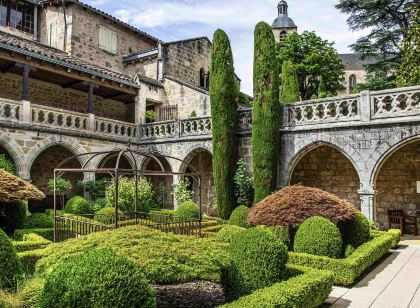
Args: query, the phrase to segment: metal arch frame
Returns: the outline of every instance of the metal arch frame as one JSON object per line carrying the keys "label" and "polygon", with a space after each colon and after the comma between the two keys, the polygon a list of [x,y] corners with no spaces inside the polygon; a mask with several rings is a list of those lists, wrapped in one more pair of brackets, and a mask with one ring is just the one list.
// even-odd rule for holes
{"label": "metal arch frame", "polygon": [[[115,212],[115,220],[114,229],[118,228],[118,223],[119,217],[118,213],[119,205],[119,177],[124,176],[131,175],[135,177],[135,212],[137,218],[139,204],[138,185],[138,181],[139,177],[150,176],[189,176],[198,184],[199,200],[199,232],[201,236],[202,208],[202,198],[201,177],[198,171],[187,161],[171,156],[163,154],[157,151],[147,151],[143,152],[138,150],[132,150],[128,144],[127,149],[118,149],[107,151],[90,152],[86,153],[73,155],[67,158],[57,165],[54,171],[54,183],[53,187],[54,193],[54,241],[57,240],[56,228],[57,206],[57,180],[67,173],[83,173],[104,174],[109,174],[113,178],[115,187],[115,198],[114,202]],[[192,172],[180,172],[166,171],[158,157],[167,159],[172,159],[180,162],[186,165]],[[154,171],[140,170],[137,163],[136,156],[146,157],[156,162],[162,171]],[[128,155],[134,164],[134,169],[126,169],[120,168],[120,163],[123,156],[127,158]],[[79,159],[87,157],[84,161],[82,168],[64,168],[68,163],[76,160],[80,163]],[[98,168],[88,168],[89,163],[98,156],[104,156],[105,160],[100,162]],[[115,168],[104,168],[104,166],[110,159],[117,157]]]}

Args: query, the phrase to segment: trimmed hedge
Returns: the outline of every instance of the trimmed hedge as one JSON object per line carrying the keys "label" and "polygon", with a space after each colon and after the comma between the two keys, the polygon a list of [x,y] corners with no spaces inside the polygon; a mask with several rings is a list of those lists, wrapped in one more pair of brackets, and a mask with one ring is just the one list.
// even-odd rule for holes
{"label": "trimmed hedge", "polygon": [[16,229],[21,228],[24,222],[26,215],[26,203],[21,201],[16,203],[8,203],[0,202],[0,229],[3,229],[8,235],[12,235]]}
{"label": "trimmed hedge", "polygon": [[125,257],[117,255],[111,251],[107,250],[91,250],[85,254],[75,255],[60,263],[48,277],[37,305],[39,308],[62,307],[90,307],[94,308],[109,307],[121,308],[138,307],[152,307],[156,306],[156,302],[154,293],[142,271],[133,263]]}
{"label": "trimmed hedge", "polygon": [[392,239],[392,248],[396,248],[401,240],[401,231],[398,229],[390,229],[386,232],[377,230],[371,230],[371,233],[372,237],[378,237],[383,235],[387,235],[391,237]]}
{"label": "trimmed hedge", "polygon": [[347,286],[353,284],[363,273],[367,269],[371,266],[389,251],[393,246],[397,240],[397,233],[393,231],[389,232],[383,232],[380,234],[374,235],[372,240],[358,247],[348,258],[342,259],[335,259],[321,256],[317,256],[303,253],[299,253],[289,252],[289,264],[305,266],[320,269],[333,271],[335,284]]}
{"label": "trimmed hedge", "polygon": [[27,234],[23,236],[23,241],[16,241],[12,243],[14,248],[15,248],[16,252],[22,252],[40,249],[44,248],[50,244],[52,243],[52,242],[36,234]]}
{"label": "trimmed hedge", "polygon": [[14,237],[13,235],[14,240],[18,241],[22,241],[25,235],[30,234],[36,234],[48,240],[53,241],[54,239],[54,229],[52,228],[37,228],[33,229],[19,229],[14,232]]}
{"label": "trimmed hedge", "polygon": [[333,258],[339,258],[342,256],[343,246],[342,238],[339,229],[334,224],[324,217],[314,216],[315,217],[308,218],[299,228],[294,239],[294,251],[296,252],[312,254],[312,255],[325,256]]}
{"label": "trimmed hedge", "polygon": [[245,307],[249,308],[294,307],[316,308],[323,304],[331,292],[334,280],[332,272],[291,265],[287,265],[285,273],[288,279],[263,289],[258,290],[231,303],[227,304],[221,307],[228,308],[241,308]]}
{"label": "trimmed hedge", "polygon": [[217,232],[216,239],[217,241],[225,243],[229,243],[238,235],[246,230],[245,228],[239,226],[233,225],[225,225]]}
{"label": "trimmed hedge", "polygon": [[231,215],[228,223],[231,225],[234,225],[245,228],[248,228],[249,226],[247,219],[249,213],[249,209],[246,205],[241,205],[234,209]]}
{"label": "trimmed hedge", "polygon": [[38,249],[36,250],[32,250],[18,253],[17,255],[22,265],[25,272],[29,274],[33,274],[35,270],[35,266],[37,262],[38,261],[42,258],[45,257],[45,249]]}
{"label": "trimmed hedge", "polygon": [[[115,208],[113,207],[105,207],[96,212],[95,217],[94,215],[94,220],[101,223],[106,224],[112,224],[115,220]],[[120,210],[118,211],[119,215],[122,215],[123,214]]]}
{"label": "trimmed hedge", "polygon": [[91,212],[90,205],[88,201],[84,198],[80,196],[75,196],[68,200],[68,201],[65,207],[65,213],[72,214],[90,214]]}
{"label": "trimmed hedge", "polygon": [[177,217],[181,217],[187,219],[199,219],[199,209],[197,205],[193,201],[189,200],[182,203],[175,211],[175,216]]}
{"label": "trimmed hedge", "polygon": [[343,241],[345,245],[350,245],[354,248],[356,248],[370,240],[370,221],[359,211],[356,212],[356,217],[349,221],[346,221],[339,224],[339,228],[343,237]]}
{"label": "trimmed hedge", "polygon": [[22,272],[21,265],[14,249],[10,240],[4,231],[0,229],[0,288],[6,288],[13,287],[15,282],[17,278]]}
{"label": "trimmed hedge", "polygon": [[231,262],[228,267],[224,268],[222,272],[222,284],[226,298],[228,301],[237,299],[242,296],[249,294],[258,289],[270,286],[279,281],[284,277],[284,271],[288,256],[287,247],[269,230],[265,228],[251,228],[244,231],[233,238],[228,249]]}
{"label": "trimmed hedge", "polygon": [[42,213],[35,213],[31,215],[26,217],[22,226],[21,229],[25,229],[44,228],[53,228],[54,221],[53,214],[52,216],[48,214]]}

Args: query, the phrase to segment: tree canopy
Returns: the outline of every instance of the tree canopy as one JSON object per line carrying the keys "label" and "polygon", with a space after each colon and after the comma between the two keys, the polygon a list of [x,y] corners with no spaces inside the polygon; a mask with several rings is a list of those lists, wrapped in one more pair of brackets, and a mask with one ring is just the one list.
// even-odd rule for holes
{"label": "tree canopy", "polygon": [[324,40],[313,32],[304,31],[302,34],[294,33],[289,34],[282,42],[277,44],[277,55],[280,67],[282,67],[285,61],[290,61],[295,65],[298,77],[300,94],[303,100],[308,100],[315,94],[317,96],[320,77],[322,77],[327,92],[331,95],[336,95],[338,91],[344,89],[342,82],[345,68],[335,48],[333,47],[334,43]]}

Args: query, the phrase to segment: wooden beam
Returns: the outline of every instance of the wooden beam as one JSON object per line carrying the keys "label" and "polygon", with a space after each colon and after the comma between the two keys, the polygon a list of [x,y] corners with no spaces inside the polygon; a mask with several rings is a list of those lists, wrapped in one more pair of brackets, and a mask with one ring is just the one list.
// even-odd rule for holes
{"label": "wooden beam", "polygon": [[84,81],[77,80],[75,81],[74,81],[64,84],[60,84],[61,87],[65,89],[66,88],[68,88],[76,85],[83,82]]}
{"label": "wooden beam", "polygon": [[117,93],[119,94],[114,94],[102,97],[105,99],[112,99],[120,96],[127,95],[124,93]]}

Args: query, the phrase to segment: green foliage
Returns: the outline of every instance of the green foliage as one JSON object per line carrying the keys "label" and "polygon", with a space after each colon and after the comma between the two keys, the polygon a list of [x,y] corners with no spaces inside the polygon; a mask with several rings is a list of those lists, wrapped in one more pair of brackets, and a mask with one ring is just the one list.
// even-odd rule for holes
{"label": "green foliage", "polygon": [[[119,209],[125,212],[134,212],[135,208],[136,195],[135,178],[119,178],[119,192],[118,197],[119,205]],[[145,178],[138,178],[138,196],[139,200],[138,209],[139,212],[148,212],[153,205],[153,194],[152,185],[150,181]],[[106,189],[106,199],[108,207],[114,206],[115,194],[115,182],[112,182]]]}
{"label": "green foliage", "polygon": [[97,199],[91,203],[90,204],[90,208],[93,213],[96,213],[102,209],[106,207],[107,207],[107,202],[105,198],[99,198]]}
{"label": "green foliage", "polygon": [[3,169],[8,172],[14,175],[17,175],[17,171],[15,166],[14,163],[3,154],[0,154],[0,169]]}
{"label": "green foliage", "polygon": [[288,255],[286,246],[266,228],[250,228],[233,238],[228,249],[232,264],[224,270],[222,277],[222,283],[227,300],[229,301],[237,299],[242,296],[249,294],[258,289],[268,287],[282,280]]}
{"label": "green foliage", "polygon": [[254,197],[254,191],[253,178],[248,175],[247,169],[247,165],[243,159],[240,159],[237,164],[237,169],[234,177],[235,189],[235,193],[237,204],[244,204],[248,206],[252,206],[253,201]]}
{"label": "green foliage", "polygon": [[350,256],[356,249],[357,248],[355,248],[351,245],[346,245],[344,251],[344,258],[346,258]]}
{"label": "green foliage", "polygon": [[34,234],[32,234],[32,236],[24,238],[24,240],[22,241],[17,241],[13,242],[13,246],[16,252],[22,252],[36,250],[44,248],[50,244],[52,242],[38,235]]}
{"label": "green foliage", "polygon": [[42,213],[35,213],[28,216],[27,215],[21,227],[22,229],[43,228],[52,228],[53,226],[53,217],[50,215]]}
{"label": "green foliage", "polygon": [[397,74],[397,85],[401,87],[412,86],[420,85],[420,61],[419,57],[420,51],[420,7],[412,6],[408,11],[408,18],[410,22],[410,26],[408,27],[406,36],[403,42],[403,48],[402,53],[403,55],[402,62]]}
{"label": "green foliage", "polygon": [[315,94],[313,94],[310,99],[313,100],[319,99],[317,98],[319,97]]}
{"label": "green foliage", "polygon": [[147,110],[145,114],[145,116],[149,123],[155,121],[157,117],[157,113],[153,110]]}
{"label": "green foliage", "polygon": [[[72,185],[70,181],[63,178],[58,178],[56,181],[56,193],[61,199],[61,204],[63,205],[63,209],[64,209],[65,201],[65,195],[73,189]],[[54,179],[50,179],[48,182],[48,187],[50,191],[50,192],[54,193]]]}
{"label": "green foliage", "polygon": [[64,242],[51,245],[43,250],[44,257],[36,265],[36,275],[44,276],[51,272],[60,262],[75,254],[83,254],[95,247],[99,249],[109,249],[120,255],[126,256],[138,266],[152,283],[161,284],[182,283],[197,280],[220,281],[220,267],[228,264],[228,258],[225,250],[226,244],[217,242],[213,239],[205,239],[171,234],[141,226],[131,226],[109,231],[94,233],[81,239],[69,240]]}
{"label": "green foliage", "polygon": [[197,117],[197,115],[194,109],[190,114],[191,115],[188,117],[193,118]]}
{"label": "green foliage", "polygon": [[186,201],[191,200],[192,200],[192,193],[191,186],[192,184],[188,178],[187,178],[182,181],[179,182],[174,188],[172,192],[172,194],[174,197],[177,203],[180,204]]}
{"label": "green foliage", "polygon": [[[104,207],[95,213],[94,220],[104,224],[111,224],[115,222],[115,208],[113,207]],[[122,213],[119,209],[119,215],[123,214]]]}
{"label": "green foliage", "polygon": [[279,150],[280,108],[279,97],[279,73],[278,64],[275,57],[276,56],[274,35],[270,26],[263,22],[261,22],[256,26],[254,34],[255,38],[254,43],[254,98],[253,119],[252,132],[254,181],[255,189],[254,203],[258,203],[276,189],[277,169]]}
{"label": "green foliage", "polygon": [[289,231],[287,227],[279,226],[275,227],[268,227],[269,230],[278,238],[287,246],[291,245],[290,244]]}
{"label": "green foliage", "polygon": [[299,102],[300,100],[299,84],[296,69],[294,64],[291,61],[287,60],[283,62],[281,72],[280,103],[292,103]]}
{"label": "green foliage", "polygon": [[249,208],[247,207],[248,206],[242,205],[238,207],[232,212],[232,213],[229,220],[229,224],[232,225],[236,225],[244,228],[248,228],[249,226],[247,222],[247,218],[249,213]]}
{"label": "green foliage", "polygon": [[263,289],[258,290],[249,295],[242,297],[236,301],[230,303],[223,306],[225,308],[241,308],[245,307],[250,308],[294,307],[316,308],[321,306],[328,297],[332,290],[333,284],[333,276],[331,272],[288,265],[285,273],[288,279]]}
{"label": "green foliage", "polygon": [[34,233],[42,237],[51,241],[53,240],[53,228],[36,228],[32,229],[19,229],[15,231],[13,236],[14,240],[21,241],[22,241],[25,235],[28,234]]}
{"label": "green foliage", "polygon": [[104,198],[105,196],[106,187],[109,185],[109,180],[103,179],[99,180],[93,181],[85,181],[87,182],[79,181],[77,182],[78,187],[83,189],[86,192],[90,194],[93,200]]}
{"label": "green foliage", "polygon": [[379,237],[383,235],[386,235],[391,237],[392,241],[392,248],[396,248],[398,245],[401,239],[401,231],[398,229],[391,229],[386,232],[375,230],[371,230],[371,233],[372,237]]}
{"label": "green foliage", "polygon": [[6,203],[0,202],[0,229],[4,230],[8,235],[12,235],[15,231],[17,229],[21,228],[24,222],[26,215],[26,203],[22,201],[15,203]]}
{"label": "green foliage", "polygon": [[365,83],[360,83],[356,85],[356,90],[357,92],[368,91],[366,90],[373,91],[378,91],[387,89],[391,89],[396,87],[393,76],[387,76],[376,72],[376,74],[368,73]]}
{"label": "green foliage", "polygon": [[238,91],[238,100],[239,104],[246,106],[251,108],[253,106],[253,102],[247,95],[240,91]]}
{"label": "green foliage", "polygon": [[38,260],[39,261],[43,256],[44,258],[44,249],[38,249],[36,250],[30,250],[23,252],[19,252],[17,255],[22,265],[24,270],[27,274],[31,275],[33,274],[35,270],[35,266]]}
{"label": "green foliage", "polygon": [[74,196],[68,201],[65,207],[65,212],[71,214],[87,214],[91,213],[91,211],[89,203],[86,199],[80,196]]}
{"label": "green foliage", "polygon": [[199,219],[199,209],[197,205],[193,201],[189,200],[185,201],[179,205],[179,206],[175,211],[175,216],[180,217],[187,219]]}
{"label": "green foliage", "polygon": [[4,231],[0,229],[0,288],[7,288],[14,287],[17,278],[22,272],[21,265],[14,249],[10,240]]}
{"label": "green foliage", "polygon": [[154,293],[142,271],[125,257],[117,255],[110,251],[104,250],[92,250],[84,254],[73,256],[59,264],[56,268],[48,277],[38,303],[39,308],[62,307],[91,307],[95,308],[110,307],[153,307],[156,305]]}
{"label": "green foliage", "polygon": [[326,91],[336,95],[338,91],[344,89],[342,84],[345,66],[343,64],[334,46],[334,43],[324,40],[313,32],[304,31],[302,34],[294,33],[289,34],[281,44],[277,44],[277,57],[281,69],[285,61],[291,61],[295,66],[298,78],[300,96],[303,100],[307,100],[311,98],[313,94],[318,94],[318,87],[321,75],[322,76]]}
{"label": "green foliage", "polygon": [[350,245],[356,248],[366,242],[370,240],[370,223],[368,219],[358,210],[355,219],[338,224],[343,238],[344,245]]}
{"label": "green foliage", "polygon": [[[17,283],[17,289],[12,291],[4,290],[0,290],[0,307],[9,308],[31,308],[36,307],[37,300],[42,291],[45,281],[42,279],[32,278],[30,279],[26,279]],[[5,304],[2,307],[2,301]]]}
{"label": "green foliage", "polygon": [[328,97],[327,89],[324,81],[324,77],[321,75],[319,79],[318,92],[318,98],[324,98]]}
{"label": "green foliage", "polygon": [[331,222],[327,219],[319,216],[313,216],[315,217],[308,218],[299,228],[294,239],[294,251],[321,256],[327,256],[333,258],[340,258],[342,254],[343,244],[342,238],[339,229]]}
{"label": "green foliage", "polygon": [[229,243],[238,235],[246,230],[245,228],[235,225],[225,225],[217,232],[216,239],[217,241],[225,243]]}
{"label": "green foliage", "polygon": [[210,73],[210,87],[209,91],[211,104],[212,128],[213,154],[213,173],[215,192],[215,196],[220,217],[228,219],[232,211],[236,207],[234,180],[235,170],[235,165],[237,157],[237,138],[236,134],[237,128],[237,87],[235,81],[232,52],[229,39],[225,32],[219,29],[214,34],[211,52]]}
{"label": "green foliage", "polygon": [[398,233],[394,232],[380,232],[368,242],[360,246],[348,257],[344,259],[337,259],[321,256],[310,255],[312,254],[289,252],[289,264],[305,266],[319,269],[328,270],[334,273],[334,278],[335,284],[348,286],[353,284],[364,272],[389,251],[397,239]]}
{"label": "green foliage", "polygon": [[157,192],[156,196],[155,197],[156,206],[159,208],[163,208],[172,207],[172,198],[170,198],[168,190],[167,185],[164,181],[160,181],[158,185]]}

